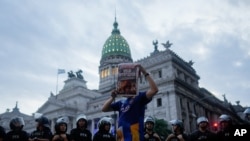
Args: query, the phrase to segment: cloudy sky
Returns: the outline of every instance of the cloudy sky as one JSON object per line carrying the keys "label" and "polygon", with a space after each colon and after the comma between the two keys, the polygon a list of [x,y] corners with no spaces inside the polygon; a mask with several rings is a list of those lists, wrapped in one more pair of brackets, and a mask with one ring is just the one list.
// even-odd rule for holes
{"label": "cloudy sky", "polygon": [[[4,113],[8,107],[11,111],[15,106],[17,100],[21,112],[31,115],[47,100],[51,92],[56,93],[57,75],[57,68],[64,69],[67,71],[82,69],[85,80],[89,89],[98,89],[99,80],[98,73],[98,69],[102,48],[107,38],[111,35],[114,19],[116,14],[117,19],[122,36],[126,39],[130,46],[132,57],[135,61],[148,56],[154,49],[152,41],[157,39],[159,43],[164,43],[168,40],[173,43],[172,50],[187,61],[192,60],[195,62],[193,66],[197,73],[201,78],[199,82],[200,87],[204,87],[216,95],[219,99],[223,99],[222,95],[226,93],[226,98],[233,104],[239,100],[242,106],[250,106],[250,10],[250,0],[208,0],[180,0],[176,1],[168,0],[97,0],[93,1],[83,0],[12,0],[0,0],[0,61],[1,65],[0,74],[0,113]],[[58,75],[58,92],[62,89],[64,82],[67,78],[67,73]],[[159,46],[158,50],[164,50],[163,46]]]}

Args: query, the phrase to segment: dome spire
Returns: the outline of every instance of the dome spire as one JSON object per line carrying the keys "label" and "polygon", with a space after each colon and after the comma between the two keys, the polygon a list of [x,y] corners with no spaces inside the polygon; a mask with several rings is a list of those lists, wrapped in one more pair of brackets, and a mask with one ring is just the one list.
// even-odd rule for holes
{"label": "dome spire", "polygon": [[114,29],[112,31],[112,35],[115,34],[120,34],[120,32],[118,28],[117,29],[118,25],[118,24],[116,20],[116,11],[115,14],[115,22],[113,23]]}
{"label": "dome spire", "polygon": [[101,62],[103,62],[107,59],[108,60],[111,56],[114,57],[114,56],[117,57],[117,56],[124,57],[130,61],[132,62],[132,60],[129,46],[126,40],[123,36],[121,36],[120,30],[118,28],[118,24],[116,20],[116,16],[115,15],[115,20],[113,24],[113,28],[114,27],[111,33],[112,33],[110,37],[108,38],[103,46],[102,53],[102,57]]}

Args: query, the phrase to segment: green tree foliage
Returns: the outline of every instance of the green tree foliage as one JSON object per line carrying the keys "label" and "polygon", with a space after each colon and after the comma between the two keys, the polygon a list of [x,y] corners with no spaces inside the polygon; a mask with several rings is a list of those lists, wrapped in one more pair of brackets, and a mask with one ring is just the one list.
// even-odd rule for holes
{"label": "green tree foliage", "polygon": [[168,125],[168,122],[162,119],[159,119],[155,118],[155,124],[154,129],[156,133],[158,133],[162,140],[164,141],[167,137],[172,131],[170,130],[171,128],[172,127]]}

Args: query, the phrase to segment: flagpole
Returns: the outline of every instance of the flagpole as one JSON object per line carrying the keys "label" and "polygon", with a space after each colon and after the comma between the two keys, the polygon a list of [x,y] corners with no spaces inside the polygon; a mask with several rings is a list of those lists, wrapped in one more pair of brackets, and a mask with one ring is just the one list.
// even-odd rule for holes
{"label": "flagpole", "polygon": [[56,94],[57,96],[58,84],[58,76],[59,74],[57,72],[57,76],[56,87]]}
{"label": "flagpole", "polygon": [[57,71],[57,75],[56,88],[56,94],[57,96],[58,88],[58,78],[59,74],[61,74],[65,73],[65,69],[58,69]]}

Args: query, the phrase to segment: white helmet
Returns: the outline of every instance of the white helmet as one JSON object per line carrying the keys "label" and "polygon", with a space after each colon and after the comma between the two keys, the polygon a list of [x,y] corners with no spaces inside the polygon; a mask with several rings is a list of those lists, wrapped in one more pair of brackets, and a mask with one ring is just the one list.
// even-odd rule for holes
{"label": "white helmet", "polygon": [[153,122],[151,123],[155,124],[155,119],[153,117],[149,116],[148,116],[144,119],[144,123],[149,122]]}
{"label": "white helmet", "polygon": [[87,121],[87,118],[85,114],[81,114],[77,116],[76,121],[77,122],[81,119],[83,119]]}
{"label": "white helmet", "polygon": [[244,112],[244,114],[250,114],[250,108],[247,108]]}
{"label": "white helmet", "polygon": [[57,119],[56,123],[58,124],[63,123],[68,124],[69,122],[69,118],[66,116],[62,117],[61,117]]}
{"label": "white helmet", "polygon": [[230,116],[225,114],[222,114],[219,118],[219,122],[225,122],[223,121],[227,122],[230,122],[232,120]]}
{"label": "white helmet", "polygon": [[197,120],[197,125],[198,125],[202,122],[204,122],[209,123],[207,118],[203,116],[201,118],[200,116]]}
{"label": "white helmet", "polygon": [[63,123],[66,127],[66,130],[62,132],[66,132],[67,130],[67,125],[69,122],[69,118],[66,116],[62,116],[64,117],[61,117],[56,120],[55,129],[56,133],[57,133],[61,132],[60,127]]}
{"label": "white helmet", "polygon": [[180,126],[178,127],[183,128],[183,122],[181,120],[175,119],[176,120],[171,120],[170,122],[172,126],[175,125]]}
{"label": "white helmet", "polygon": [[35,119],[38,119],[42,117],[44,115],[41,113],[34,113],[34,115],[33,115]]}

